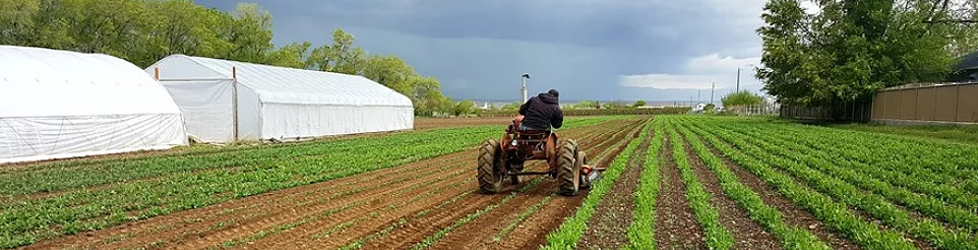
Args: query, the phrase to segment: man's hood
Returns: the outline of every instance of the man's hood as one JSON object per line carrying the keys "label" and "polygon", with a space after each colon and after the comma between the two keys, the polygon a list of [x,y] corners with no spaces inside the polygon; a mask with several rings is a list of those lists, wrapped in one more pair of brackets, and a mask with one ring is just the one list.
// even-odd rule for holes
{"label": "man's hood", "polygon": [[558,99],[558,98],[548,93],[540,93],[538,96],[542,102],[549,104],[559,104]]}

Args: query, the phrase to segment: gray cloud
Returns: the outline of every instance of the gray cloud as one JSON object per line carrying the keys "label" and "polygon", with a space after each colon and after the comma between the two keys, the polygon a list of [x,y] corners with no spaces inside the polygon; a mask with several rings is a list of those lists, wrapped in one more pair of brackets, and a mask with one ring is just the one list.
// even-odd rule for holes
{"label": "gray cloud", "polygon": [[[664,90],[648,86],[636,87],[623,81],[628,75],[637,80],[650,75],[665,75],[693,80],[712,75],[727,79],[722,87],[727,87],[736,78],[736,65],[726,71],[711,69],[730,65],[690,65],[694,58],[728,58],[737,62],[760,56],[760,42],[755,33],[763,0],[693,0],[683,1],[661,0],[552,0],[518,1],[484,0],[454,1],[419,0],[332,0],[328,1],[261,0],[256,1],[275,16],[276,45],[307,40],[316,44],[329,43],[332,29],[342,28],[354,34],[359,44],[372,53],[395,54],[404,58],[421,73],[439,78],[446,93],[454,97],[485,99],[518,99],[519,74],[531,72],[530,90],[533,94],[553,87],[560,88],[565,99],[620,99],[685,100],[697,90],[681,89]],[[233,2],[208,0],[197,2],[222,9],[233,9]],[[749,75],[744,75],[742,88],[755,84]]]}

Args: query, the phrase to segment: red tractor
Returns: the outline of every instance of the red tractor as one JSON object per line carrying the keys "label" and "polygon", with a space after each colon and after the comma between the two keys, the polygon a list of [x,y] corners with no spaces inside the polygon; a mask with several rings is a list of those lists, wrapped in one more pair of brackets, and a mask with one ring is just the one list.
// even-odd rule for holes
{"label": "red tractor", "polygon": [[[556,133],[546,130],[518,130],[524,116],[520,115],[513,120],[500,141],[493,139],[488,139],[483,142],[479,150],[478,167],[478,179],[481,193],[490,194],[500,192],[505,179],[509,179],[511,184],[515,185],[519,183],[521,176],[530,175],[547,175],[559,181],[558,193],[565,196],[576,196],[580,189],[588,189],[592,182],[600,178],[600,172],[604,169],[595,169],[587,164],[587,154],[580,150],[577,142],[571,139],[559,140]],[[534,172],[524,171],[524,166],[527,160],[546,160],[549,166],[547,172]]]}

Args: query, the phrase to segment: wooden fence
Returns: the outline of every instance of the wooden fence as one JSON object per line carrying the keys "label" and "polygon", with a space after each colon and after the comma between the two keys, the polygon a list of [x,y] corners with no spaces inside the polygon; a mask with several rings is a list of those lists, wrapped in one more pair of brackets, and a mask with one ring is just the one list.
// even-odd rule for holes
{"label": "wooden fence", "polygon": [[956,83],[921,85],[911,85],[889,88],[876,93],[873,99],[872,112],[872,120],[886,122],[920,122],[927,123],[931,122],[948,123],[978,123],[978,83]]}

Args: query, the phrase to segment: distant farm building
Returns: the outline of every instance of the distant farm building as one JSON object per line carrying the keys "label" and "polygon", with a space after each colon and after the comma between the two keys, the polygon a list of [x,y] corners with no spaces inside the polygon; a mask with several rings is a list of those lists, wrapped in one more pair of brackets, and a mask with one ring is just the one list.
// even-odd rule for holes
{"label": "distant farm building", "polygon": [[32,161],[169,148],[188,143],[181,112],[166,90],[138,67],[119,58],[101,54],[89,54],[49,49],[11,46],[0,46],[0,96],[0,163]]}
{"label": "distant farm building", "polygon": [[256,141],[269,140],[295,140],[323,136],[413,129],[414,111],[412,102],[408,97],[362,76],[263,65],[181,55],[171,55],[144,69],[150,74],[156,76],[173,97],[185,116],[187,129],[194,139],[206,142]]}

